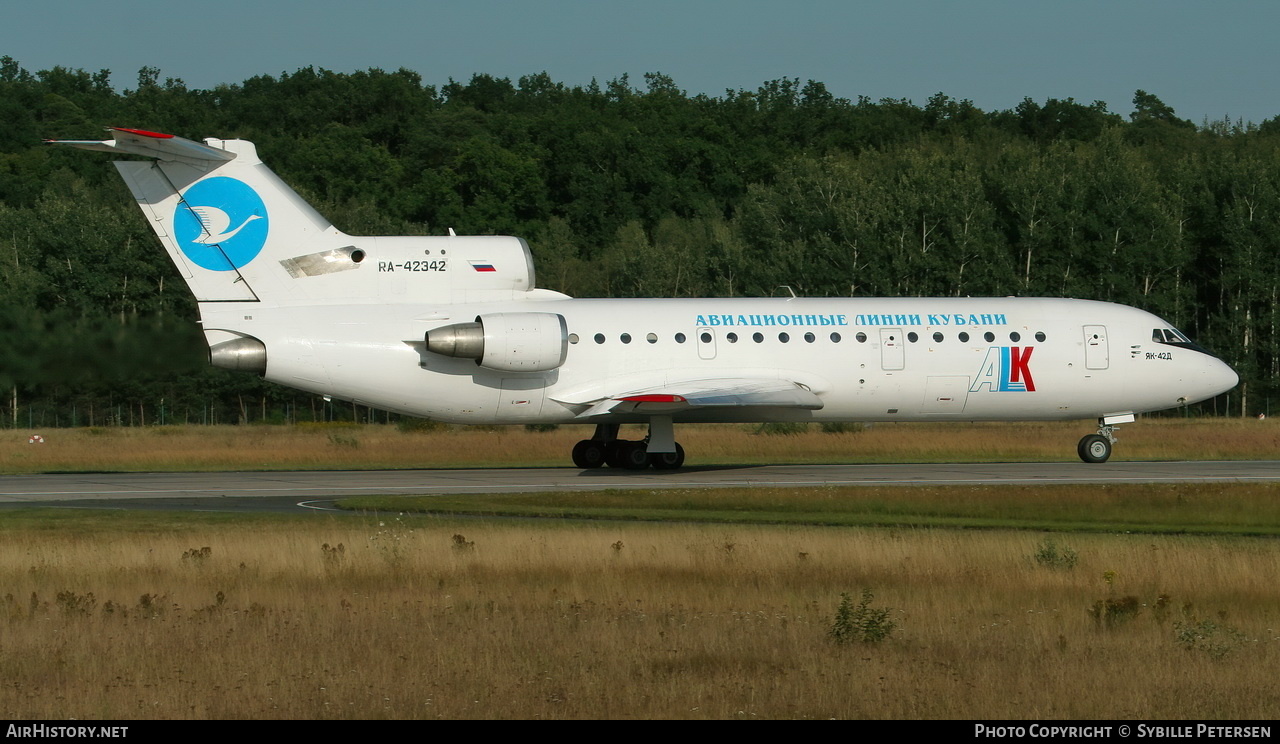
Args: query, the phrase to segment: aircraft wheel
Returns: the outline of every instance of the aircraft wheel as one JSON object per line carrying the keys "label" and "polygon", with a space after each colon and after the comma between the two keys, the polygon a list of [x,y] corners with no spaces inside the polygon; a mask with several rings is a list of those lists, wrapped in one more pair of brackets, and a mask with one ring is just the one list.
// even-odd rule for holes
{"label": "aircraft wheel", "polygon": [[622,468],[626,467],[622,458],[623,452],[627,445],[635,444],[627,440],[614,440],[605,443],[604,448],[604,462],[608,467],[615,468]]}
{"label": "aircraft wheel", "polygon": [[652,453],[648,455],[649,462],[655,469],[662,470],[674,470],[679,468],[683,465],[685,458],[685,452],[680,444],[676,442],[676,451],[673,453]]}
{"label": "aircraft wheel", "polygon": [[598,440],[581,440],[574,447],[572,451],[572,459],[575,466],[584,469],[598,468],[605,464],[606,443]]}
{"label": "aircraft wheel", "polygon": [[1102,463],[1108,460],[1112,451],[1112,444],[1106,437],[1093,433],[1082,438],[1078,445],[1078,452],[1080,459],[1087,463]]}
{"label": "aircraft wheel", "polygon": [[630,470],[642,470],[648,467],[650,463],[646,443],[642,441],[627,441],[619,444],[617,459],[620,467]]}

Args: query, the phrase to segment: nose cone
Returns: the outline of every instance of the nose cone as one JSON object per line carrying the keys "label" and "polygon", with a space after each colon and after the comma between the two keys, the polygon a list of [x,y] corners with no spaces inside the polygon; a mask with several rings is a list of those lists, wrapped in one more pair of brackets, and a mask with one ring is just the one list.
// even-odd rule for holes
{"label": "nose cone", "polygon": [[1206,353],[1202,358],[1198,373],[1186,379],[1191,385],[1192,390],[1185,403],[1192,403],[1207,399],[1225,392],[1235,387],[1239,381],[1237,373],[1223,361]]}
{"label": "nose cone", "polygon": [[1239,381],[1238,374],[1224,362],[1214,358],[1215,365],[1212,365],[1206,376],[1209,382],[1209,386],[1214,390],[1208,397],[1225,392],[1235,387]]}

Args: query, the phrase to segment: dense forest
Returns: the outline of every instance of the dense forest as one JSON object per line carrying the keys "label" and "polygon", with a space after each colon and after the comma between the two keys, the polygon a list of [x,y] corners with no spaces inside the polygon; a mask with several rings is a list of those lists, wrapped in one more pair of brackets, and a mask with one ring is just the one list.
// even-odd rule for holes
{"label": "dense forest", "polygon": [[515,234],[530,240],[541,285],[577,296],[769,296],[782,284],[809,296],[1010,295],[1093,298],[1135,305],[1161,315],[1225,358],[1242,376],[1240,388],[1198,410],[1245,416],[1270,411],[1280,367],[1280,118],[1254,123],[1184,120],[1154,95],[1137,90],[1127,117],[1099,102],[1025,99],[1013,109],[987,112],[939,92],[922,106],[906,100],[834,97],[821,82],[783,79],[717,96],[689,95],[662,73],[570,87],[537,73],[515,81],[483,75],[435,87],[410,70],[339,73],[309,68],[200,91],[144,67],[133,88],[118,92],[109,73],[58,68],[32,73],[5,56],[0,66],[0,324],[0,425],[9,427],[374,418],[387,414],[334,404],[206,365],[193,301],[105,156],[42,146],[43,138],[101,138],[106,124],[167,132],[197,140],[207,136],[252,139],[266,162],[340,228],[358,234]]}

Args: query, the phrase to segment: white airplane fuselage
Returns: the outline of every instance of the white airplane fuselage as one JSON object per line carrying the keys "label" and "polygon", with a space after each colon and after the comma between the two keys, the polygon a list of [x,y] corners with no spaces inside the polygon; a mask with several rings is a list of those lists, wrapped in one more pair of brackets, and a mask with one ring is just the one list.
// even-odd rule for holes
{"label": "white airplane fuselage", "polygon": [[[1153,331],[1173,327],[1148,312],[1116,304],[1079,299],[1015,298],[738,299],[551,299],[467,305],[306,305],[248,310],[213,303],[201,306],[206,327],[229,328],[261,340],[270,351],[264,376],[270,381],[387,410],[456,423],[573,423],[587,403],[624,392],[660,388],[680,381],[749,378],[792,380],[814,392],[824,403],[818,410],[723,407],[674,412],[675,421],[879,421],[1080,419],[1167,409],[1216,394],[1235,385],[1235,374],[1218,359],[1201,351],[1154,342]],[[426,352],[420,340],[431,329],[483,315],[520,312],[562,315],[570,340],[564,364],[550,371],[530,372],[488,370],[471,361]],[[589,420],[638,423],[647,421],[645,414],[618,410]]]}

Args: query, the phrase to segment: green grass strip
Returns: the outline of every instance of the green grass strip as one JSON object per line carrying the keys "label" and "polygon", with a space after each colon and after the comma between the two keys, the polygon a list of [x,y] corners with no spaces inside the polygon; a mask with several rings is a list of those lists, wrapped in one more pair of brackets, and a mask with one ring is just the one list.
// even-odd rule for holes
{"label": "green grass strip", "polygon": [[1080,532],[1272,536],[1280,534],[1280,484],[1253,483],[1245,484],[1131,484],[1119,485],[856,487],[623,490],[505,494],[357,497],[338,502],[343,509],[459,516],[632,520],[671,522],[736,523],[1008,529]]}

